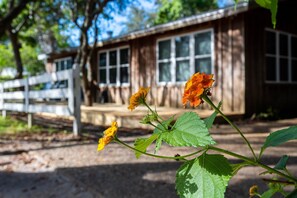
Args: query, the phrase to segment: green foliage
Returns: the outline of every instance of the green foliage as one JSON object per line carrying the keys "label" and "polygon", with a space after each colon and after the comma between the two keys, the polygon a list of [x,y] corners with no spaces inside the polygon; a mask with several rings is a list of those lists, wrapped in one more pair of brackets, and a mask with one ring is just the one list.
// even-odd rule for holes
{"label": "green foliage", "polygon": [[274,168],[280,170],[285,170],[286,169],[286,165],[289,158],[289,156],[285,155],[283,155],[279,161],[275,166]]}
{"label": "green foliage", "polygon": [[271,147],[277,146],[284,143],[289,141],[292,140],[297,139],[297,126],[293,126],[288,128],[280,130],[279,130],[270,134],[266,139],[264,144],[261,149],[261,154],[263,153],[266,148]]}
{"label": "green foliage", "polygon": [[24,68],[31,74],[29,75],[34,75],[45,71],[45,67],[43,62],[38,60],[38,52],[37,47],[33,47],[28,45],[23,45],[23,46],[20,51],[23,62]]}
{"label": "green foliage", "polygon": [[10,67],[15,67],[14,59],[11,46],[10,45],[6,45],[0,44],[0,70],[1,68]]}
{"label": "green foliage", "polygon": [[[136,139],[134,145],[136,147],[134,148],[143,152],[146,152],[148,146],[152,144],[158,137],[160,135],[156,134],[151,135],[149,138],[140,138]],[[135,151],[135,155],[137,159],[138,158],[140,157],[142,153],[137,151]]]}
{"label": "green foliage", "polygon": [[155,23],[156,24],[161,24],[176,20],[180,18],[197,14],[200,12],[206,11],[212,9],[217,8],[216,0],[160,0],[159,3],[159,8],[156,16]]}
{"label": "green foliage", "polygon": [[[209,118],[204,119],[205,124],[208,129],[209,129],[211,128],[216,117],[218,113],[219,112],[215,111],[210,115],[212,116],[207,117]],[[219,109],[220,109],[222,105],[222,101],[221,103],[220,101],[217,107]]]}
{"label": "green foliage", "polygon": [[285,197],[287,198],[296,198],[297,196],[297,188],[294,189],[296,190],[293,190],[290,194]]}
{"label": "green foliage", "polygon": [[192,112],[186,112],[178,118],[170,131],[167,131],[162,134],[162,140],[172,146],[191,146],[196,147],[209,145],[216,144],[210,135],[208,130],[205,124],[196,113]]}
{"label": "green foliage", "polygon": [[276,25],[276,20],[277,10],[278,0],[255,0],[257,4],[264,8],[269,9],[271,13],[271,18],[274,29]]}
{"label": "green foliage", "polygon": [[213,154],[210,155],[205,153],[199,157],[188,161],[183,164],[178,170],[176,176],[176,188],[178,193],[180,197],[188,197],[199,198],[214,197],[218,198],[223,197],[227,186],[230,179],[232,175],[232,169],[229,163],[225,157],[221,155]]}

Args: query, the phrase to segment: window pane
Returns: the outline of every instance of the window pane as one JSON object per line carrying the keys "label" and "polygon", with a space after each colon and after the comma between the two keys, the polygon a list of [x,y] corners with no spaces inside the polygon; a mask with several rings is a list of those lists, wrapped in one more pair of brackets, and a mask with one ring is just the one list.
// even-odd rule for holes
{"label": "window pane", "polygon": [[280,80],[283,81],[288,81],[288,60],[283,58],[281,58],[280,61]]}
{"label": "window pane", "polygon": [[203,72],[207,74],[211,74],[211,58],[202,58],[200,59],[195,59],[195,72]]}
{"label": "window pane", "polygon": [[204,33],[196,34],[195,37],[195,55],[200,55],[211,54],[211,32],[206,32]]}
{"label": "window pane", "polygon": [[109,71],[109,79],[110,83],[116,83],[116,75],[117,71],[116,73],[116,68],[111,68]]}
{"label": "window pane", "polygon": [[159,63],[159,82],[167,82],[171,81],[170,63]]}
{"label": "window pane", "polygon": [[129,62],[129,58],[128,49],[121,49],[120,52],[120,64],[128,64]]}
{"label": "window pane", "polygon": [[102,83],[106,83],[106,69],[100,69],[99,72],[99,82]]}
{"label": "window pane", "polygon": [[165,40],[167,41],[161,41],[158,43],[159,47],[158,51],[159,50],[158,54],[159,52],[159,58],[157,59],[161,60],[164,59],[168,59],[170,58],[171,48],[171,41],[169,40]]}
{"label": "window pane", "polygon": [[292,57],[296,57],[297,59],[297,37],[291,37],[291,51]]}
{"label": "window pane", "polygon": [[292,73],[291,74],[292,81],[295,81],[296,83],[297,79],[297,60],[292,60],[291,69]]}
{"label": "window pane", "polygon": [[55,62],[56,66],[56,71],[60,71],[61,70],[60,67],[60,62]]}
{"label": "window pane", "polygon": [[286,35],[280,34],[279,41],[280,49],[279,47],[280,51],[280,55],[284,55],[287,56],[288,54],[288,36]]}
{"label": "window pane", "polygon": [[129,82],[129,78],[128,67],[121,67],[120,70],[120,82],[123,83],[128,83]]}
{"label": "window pane", "polygon": [[73,60],[69,59],[67,61],[67,67],[66,68],[68,69],[72,68],[72,61]]}
{"label": "window pane", "polygon": [[65,68],[65,61],[61,61],[60,64],[61,67],[60,70],[64,70]]}
{"label": "window pane", "polygon": [[176,36],[175,41],[176,57],[185,57],[189,56],[189,36],[185,36],[183,37],[177,37]]}
{"label": "window pane", "polygon": [[272,54],[276,54],[276,34],[274,32],[266,31],[266,53]]}
{"label": "window pane", "polygon": [[106,53],[100,53],[99,58],[99,67],[105,67],[106,65]]}
{"label": "window pane", "polygon": [[266,80],[271,81],[276,81],[276,61],[274,57],[266,57]]}
{"label": "window pane", "polygon": [[186,81],[187,81],[191,74],[190,71],[189,60],[186,60],[182,61],[177,61],[176,64],[176,81],[178,82],[183,81],[181,82]]}
{"label": "window pane", "polygon": [[109,54],[109,65],[116,65],[117,63],[117,51],[111,51]]}

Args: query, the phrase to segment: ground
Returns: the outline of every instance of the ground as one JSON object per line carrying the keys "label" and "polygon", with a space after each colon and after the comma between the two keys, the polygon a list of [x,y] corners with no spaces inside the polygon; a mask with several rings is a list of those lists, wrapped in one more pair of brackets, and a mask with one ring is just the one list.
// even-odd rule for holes
{"label": "ground", "polygon": [[[129,198],[146,197],[157,197],[166,198],[177,197],[174,186],[175,178],[175,173],[182,162],[171,161],[143,156],[136,160],[133,152],[115,143],[111,143],[101,152],[96,151],[99,132],[103,131],[104,127],[86,125],[85,128],[90,132],[81,137],[75,137],[68,133],[50,134],[46,133],[36,134],[25,134],[17,136],[8,135],[0,137],[0,198],[41,197],[106,197],[110,198],[125,197]],[[249,187],[255,184],[259,185],[261,191],[266,187],[262,176],[256,176],[264,170],[254,167],[248,167],[240,170],[238,174],[231,181],[226,193],[226,197],[249,197],[248,193]],[[239,127],[246,131],[246,135],[258,152],[268,132],[285,127],[296,124],[297,119],[289,119],[271,122],[244,122],[238,123]],[[250,152],[236,133],[228,125],[216,125],[211,131],[213,137],[221,148],[229,149],[238,153],[250,156]],[[275,164],[284,153],[290,156],[288,168],[296,177],[297,173],[297,145],[295,140],[279,147],[269,148],[263,160],[269,165]],[[118,138],[132,145],[135,138],[147,136],[149,131],[137,129],[120,129]],[[174,149],[164,145],[159,154],[172,156],[192,152],[187,148],[180,148]],[[49,126],[54,123],[64,127],[68,125],[66,121],[56,120],[43,120],[38,121]],[[226,156],[233,163],[240,162],[231,157]]]}

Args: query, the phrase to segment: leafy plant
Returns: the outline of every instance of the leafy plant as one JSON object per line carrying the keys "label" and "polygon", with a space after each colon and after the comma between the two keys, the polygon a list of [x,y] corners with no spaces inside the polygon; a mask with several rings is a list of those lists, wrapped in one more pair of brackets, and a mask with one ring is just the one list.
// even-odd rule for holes
{"label": "leafy plant", "polygon": [[[104,132],[104,136],[99,141],[98,150],[101,150],[112,141],[116,142],[134,151],[136,158],[146,155],[153,157],[183,161],[183,163],[176,173],[176,186],[177,194],[181,197],[193,197],[198,198],[207,197],[214,197],[218,198],[223,197],[230,180],[240,169],[246,166],[256,166],[265,170],[262,174],[270,174],[272,178],[267,180],[269,189],[265,192],[260,194],[257,186],[252,186],[250,190],[250,195],[264,198],[272,196],[278,192],[286,197],[296,197],[297,190],[297,178],[292,175],[286,167],[287,162],[290,158],[286,155],[282,156],[279,162],[273,167],[268,166],[262,162],[262,157],[268,148],[278,146],[291,140],[297,139],[297,125],[271,133],[266,139],[258,155],[244,134],[234,123],[230,121],[220,109],[221,103],[216,106],[209,97],[214,80],[213,75],[209,75],[202,73],[196,73],[190,78],[186,84],[182,102],[185,106],[189,104],[194,107],[196,107],[205,102],[211,106],[214,110],[213,114],[209,117],[203,120],[195,112],[187,112],[176,118],[173,116],[166,120],[161,117],[156,110],[153,110],[146,102],[146,97],[150,88],[142,88],[130,98],[130,104],[128,108],[132,111],[139,105],[147,106],[149,113],[142,119],[141,123],[153,126],[154,130],[150,137],[146,138],[140,138],[135,140],[134,147],[127,144],[119,139],[116,134],[117,126],[116,122],[113,122],[112,126]],[[218,113],[234,128],[244,141],[250,150],[251,156],[244,156],[232,151],[220,148],[216,144],[209,131],[212,125]],[[196,147],[197,151],[182,156],[178,155],[173,157],[157,155],[158,150],[165,143],[174,147]],[[225,156],[231,156],[241,161],[239,164],[231,164]],[[147,152],[147,148],[153,143],[155,143],[155,150],[154,154]],[[294,190],[289,193],[283,189],[287,186],[293,186]]]}

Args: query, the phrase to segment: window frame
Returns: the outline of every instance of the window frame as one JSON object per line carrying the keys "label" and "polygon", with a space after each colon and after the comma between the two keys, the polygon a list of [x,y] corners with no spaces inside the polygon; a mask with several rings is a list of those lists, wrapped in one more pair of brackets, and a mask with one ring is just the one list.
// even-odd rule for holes
{"label": "window frame", "polygon": [[[265,49],[264,47],[265,53],[265,78],[265,83],[270,84],[297,84],[297,81],[293,81],[292,78],[292,60],[293,60],[297,61],[297,57],[292,57],[292,43],[291,41],[294,36],[297,40],[297,35],[288,32],[277,30],[276,30],[269,28],[265,28]],[[276,64],[275,79],[277,80],[267,80],[267,76],[266,75],[268,71],[267,70],[267,63],[266,58],[268,57],[272,57],[276,59]],[[266,32],[271,32],[275,34],[276,38],[275,39],[275,45],[276,49],[275,50],[275,54],[270,54],[266,52],[267,50],[267,46],[266,41],[267,37]],[[286,81],[279,79],[281,78],[280,65],[280,59],[283,58],[287,60],[288,62],[288,70],[287,74],[288,80]],[[286,55],[281,55],[280,52],[280,35],[284,35],[287,36],[288,44],[287,42],[288,50],[288,54]]]}
{"label": "window frame", "polygon": [[[187,81],[176,81],[176,62],[179,61],[185,60],[189,60],[190,72],[192,74],[194,74],[195,70],[195,59],[210,58],[211,60],[211,73],[215,72],[214,71],[214,45],[215,47],[214,40],[214,28],[208,28],[202,30],[186,33],[181,34],[177,34],[173,36],[163,37],[165,38],[160,38],[156,40],[156,81],[157,85],[159,85],[177,84],[178,85],[183,84]],[[210,32],[211,36],[211,45],[210,43],[211,50],[210,55],[195,55],[195,35],[197,34],[204,33],[206,32]],[[185,36],[189,36],[189,56],[187,57],[176,57],[175,38],[179,37],[183,37]],[[159,63],[167,63],[169,62],[170,64],[170,68],[171,80],[167,82],[160,82],[159,79]],[[170,50],[170,58],[166,59],[159,60],[159,42],[163,41],[167,41],[165,40],[170,40],[171,47]]]}
{"label": "window frame", "polygon": [[54,70],[55,72],[60,71],[67,70],[65,69],[61,70],[57,70],[57,62],[62,62],[62,61],[67,63],[67,60],[70,60],[72,62],[72,66],[71,69],[73,66],[73,58],[69,56],[67,57],[56,59],[54,61],[54,67],[55,65]]}
{"label": "window frame", "polygon": [[[130,49],[129,45],[124,45],[126,46],[116,47],[112,48],[103,50],[99,50],[97,54],[97,64],[98,70],[97,81],[100,87],[109,86],[117,86],[115,87],[124,86],[130,86],[130,57],[131,59]],[[123,49],[127,49],[128,51],[128,63],[126,64],[120,64],[120,51]],[[121,68],[125,68],[124,67],[128,68],[128,82],[121,83],[120,81],[121,79],[120,73]],[[114,65],[110,66],[109,61],[109,56],[111,51],[116,51],[116,56],[117,58],[116,65]],[[110,83],[110,77],[109,79],[110,69],[115,68],[116,68],[116,83]],[[102,68],[105,68],[106,72],[106,83],[100,83],[100,70],[102,70]],[[100,68],[100,54],[102,53],[106,53],[106,66]]]}

